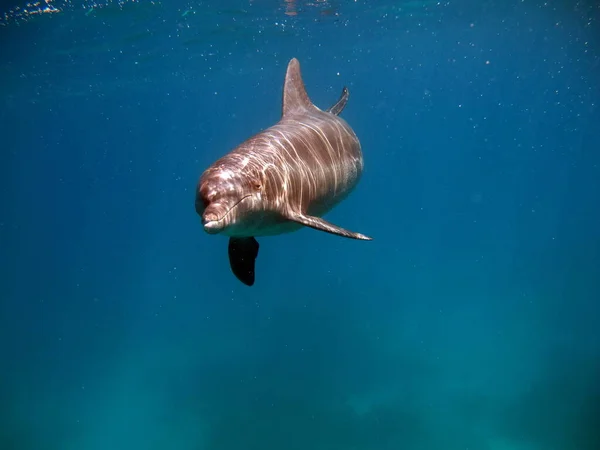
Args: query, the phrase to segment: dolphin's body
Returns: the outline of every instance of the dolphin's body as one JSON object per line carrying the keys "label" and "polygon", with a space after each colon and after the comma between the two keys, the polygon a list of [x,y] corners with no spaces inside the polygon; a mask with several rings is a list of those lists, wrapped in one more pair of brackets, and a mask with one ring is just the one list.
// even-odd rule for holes
{"label": "dolphin's body", "polygon": [[232,271],[246,285],[254,284],[255,261],[259,246],[255,237],[280,234],[294,231],[304,226],[354,239],[371,240],[367,236],[349,231],[325,221],[321,217],[347,196],[358,183],[363,169],[363,159],[359,140],[347,123],[337,115],[344,109],[348,99],[348,91],[345,87],[338,102],[326,111],[320,110],[309,99],[301,77],[299,61],[294,58],[289,62],[284,85],[282,118],[278,123],[247,140],[209,167],[201,176],[197,186],[195,206],[206,232],[213,234],[219,233],[229,236],[229,258]]}

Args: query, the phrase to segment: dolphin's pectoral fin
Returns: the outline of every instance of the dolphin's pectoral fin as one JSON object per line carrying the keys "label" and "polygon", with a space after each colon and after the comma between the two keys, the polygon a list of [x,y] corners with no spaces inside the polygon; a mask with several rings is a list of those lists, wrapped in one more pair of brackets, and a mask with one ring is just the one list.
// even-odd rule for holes
{"label": "dolphin's pectoral fin", "polygon": [[335,115],[339,115],[342,112],[346,105],[348,101],[349,93],[347,87],[343,87],[342,93],[338,101],[331,107],[326,111],[329,112]]}
{"label": "dolphin's pectoral fin", "polygon": [[292,221],[315,229],[348,238],[362,240],[371,240],[373,239],[362,234],[349,231],[328,222],[321,218],[297,213],[288,213],[287,218]]}
{"label": "dolphin's pectoral fin", "polygon": [[228,252],[231,270],[236,277],[243,283],[249,286],[253,286],[255,279],[255,261],[257,257],[259,249],[259,244],[254,237],[246,237],[242,238],[236,237],[230,237],[228,248]]}

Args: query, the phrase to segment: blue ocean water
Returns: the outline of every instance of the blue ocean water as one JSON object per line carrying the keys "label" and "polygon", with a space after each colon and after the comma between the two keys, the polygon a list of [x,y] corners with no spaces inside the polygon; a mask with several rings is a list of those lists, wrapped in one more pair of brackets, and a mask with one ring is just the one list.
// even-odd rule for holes
{"label": "blue ocean water", "polygon": [[[0,450],[401,450],[596,450],[600,448],[600,12],[597,2],[540,0],[474,1],[171,1],[105,2],[45,0],[28,6],[16,0],[0,9],[0,271]],[[351,97],[342,115],[361,138],[366,168],[357,190],[326,217],[333,223],[374,237],[372,242],[352,241],[309,229],[260,240],[256,285],[243,286],[229,271],[226,237],[205,234],[193,205],[198,176],[214,160],[279,119],[284,71],[292,56],[299,59],[309,96],[321,109],[333,105],[345,84]]]}

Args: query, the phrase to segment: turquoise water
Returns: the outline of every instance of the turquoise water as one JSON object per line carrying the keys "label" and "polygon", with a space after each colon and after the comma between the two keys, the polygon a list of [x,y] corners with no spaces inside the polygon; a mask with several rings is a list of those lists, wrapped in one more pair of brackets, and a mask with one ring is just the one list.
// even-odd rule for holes
{"label": "turquoise water", "polygon": [[[594,2],[520,1],[286,1],[140,2],[4,2],[0,14],[0,198],[0,450],[285,450],[597,450],[600,446],[600,127],[600,10]],[[375,238],[370,242],[352,241],[309,229],[260,240],[256,285],[250,288],[238,282],[229,271],[226,237],[206,235],[193,207],[197,178],[215,159],[280,118],[284,71],[291,57],[299,58],[309,96],[321,109],[333,105],[345,85],[351,96],[342,116],[355,129],[363,148],[366,169],[357,189],[326,217],[332,222]]]}

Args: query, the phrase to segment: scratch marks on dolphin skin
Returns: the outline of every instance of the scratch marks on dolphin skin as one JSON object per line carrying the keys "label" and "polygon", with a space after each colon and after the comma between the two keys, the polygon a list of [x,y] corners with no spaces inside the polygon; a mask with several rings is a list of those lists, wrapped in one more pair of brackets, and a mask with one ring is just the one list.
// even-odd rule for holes
{"label": "scratch marks on dolphin skin", "polygon": [[[233,181],[227,190],[234,190],[239,197],[246,195],[244,189],[239,186],[235,187],[233,174],[250,173],[261,179],[260,202],[252,201],[255,204],[261,203],[260,211],[279,210],[283,206],[296,212],[316,209],[315,213],[324,214],[338,202],[338,197],[346,196],[358,181],[363,166],[360,144],[357,137],[344,120],[332,114],[319,110],[312,111],[309,115],[300,110],[282,118],[280,122],[251,138],[215,163],[215,172],[222,181]],[[237,218],[236,211],[231,211],[226,218],[234,223]]]}

